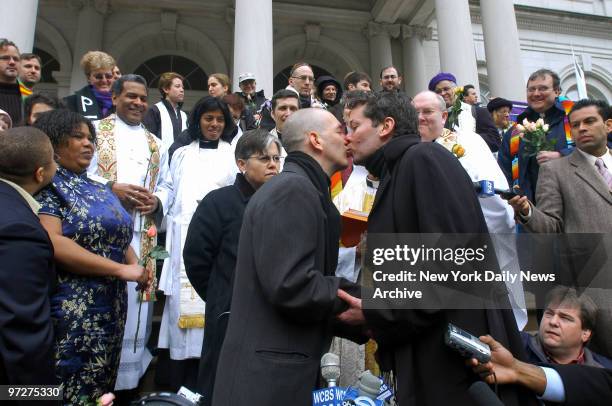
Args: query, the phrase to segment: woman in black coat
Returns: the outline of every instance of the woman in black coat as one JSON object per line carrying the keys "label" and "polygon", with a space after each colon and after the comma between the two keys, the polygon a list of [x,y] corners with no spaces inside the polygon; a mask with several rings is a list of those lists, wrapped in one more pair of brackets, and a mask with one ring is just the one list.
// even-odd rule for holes
{"label": "woman in black coat", "polygon": [[204,396],[204,406],[211,403],[218,358],[226,331],[230,308],[239,236],[245,208],[250,198],[257,189],[279,172],[281,146],[279,140],[264,129],[246,131],[237,144],[235,152],[236,163],[241,173],[237,174],[234,184],[211,192],[201,201],[190,223],[183,253],[183,257],[188,278],[199,295],[206,303],[204,342],[200,363],[196,391]]}
{"label": "woman in black coat", "polygon": [[81,60],[81,65],[87,79],[88,85],[78,90],[72,95],[65,97],[63,100],[69,110],[78,113],[91,120],[99,120],[106,117],[114,112],[111,89],[115,79],[113,73],[113,68],[117,65],[113,57],[101,51],[90,51],[85,54]]}

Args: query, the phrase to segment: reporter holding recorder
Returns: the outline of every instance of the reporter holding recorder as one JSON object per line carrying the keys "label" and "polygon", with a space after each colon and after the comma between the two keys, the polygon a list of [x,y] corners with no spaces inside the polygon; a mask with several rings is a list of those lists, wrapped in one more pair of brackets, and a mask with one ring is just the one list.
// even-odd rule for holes
{"label": "reporter holding recorder", "polygon": [[552,364],[533,365],[516,359],[508,350],[490,336],[479,337],[482,342],[490,346],[492,360],[482,365],[475,359],[466,360],[466,364],[472,367],[473,372],[480,375],[483,380],[489,384],[517,384],[529,389],[539,396],[545,402],[559,403],[568,406],[600,406],[609,405],[612,401],[612,370],[581,365],[573,364],[564,365]]}

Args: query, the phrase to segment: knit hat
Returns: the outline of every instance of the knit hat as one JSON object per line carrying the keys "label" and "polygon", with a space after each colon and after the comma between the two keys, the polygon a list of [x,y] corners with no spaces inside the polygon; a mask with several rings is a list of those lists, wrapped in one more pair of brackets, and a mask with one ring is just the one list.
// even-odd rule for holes
{"label": "knit hat", "polygon": [[440,72],[431,79],[429,83],[428,88],[430,91],[434,91],[437,84],[442,81],[447,80],[456,83],[457,81],[454,75],[450,73],[444,72]]}

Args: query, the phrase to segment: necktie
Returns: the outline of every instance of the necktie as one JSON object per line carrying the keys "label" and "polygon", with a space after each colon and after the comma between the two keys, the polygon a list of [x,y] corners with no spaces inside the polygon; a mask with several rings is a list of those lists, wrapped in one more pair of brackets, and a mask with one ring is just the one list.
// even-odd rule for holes
{"label": "necktie", "polygon": [[597,158],[595,164],[599,173],[602,175],[607,184],[610,189],[612,189],[612,175],[607,169],[602,158]]}

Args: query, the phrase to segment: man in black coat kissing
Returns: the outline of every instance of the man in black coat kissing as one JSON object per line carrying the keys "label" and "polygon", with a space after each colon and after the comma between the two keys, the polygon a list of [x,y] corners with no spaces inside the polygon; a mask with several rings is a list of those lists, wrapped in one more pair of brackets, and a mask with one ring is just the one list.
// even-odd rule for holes
{"label": "man in black coat kissing", "polygon": [[[488,238],[486,224],[470,179],[456,157],[438,143],[422,143],[418,134],[418,115],[406,95],[384,92],[354,100],[350,106],[348,146],[356,164],[365,164],[370,172],[382,176],[373,207],[368,220],[368,235],[387,233],[407,233],[416,234],[435,233],[483,235]],[[523,356],[520,339],[509,304],[487,309],[483,301],[482,308],[458,309],[448,307],[435,309],[395,308],[361,308],[361,300],[340,294],[350,305],[349,309],[338,317],[342,321],[358,325],[365,324],[372,332],[378,344],[377,358],[383,372],[394,372],[397,403],[403,406],[440,405],[471,405],[475,403],[466,390],[478,377],[464,365],[464,361],[460,355],[445,345],[444,337],[448,324],[452,323],[478,336],[485,332],[498,331],[504,342],[519,358]],[[532,396],[516,387],[507,387],[499,393],[505,405],[528,405],[536,401]]]}

